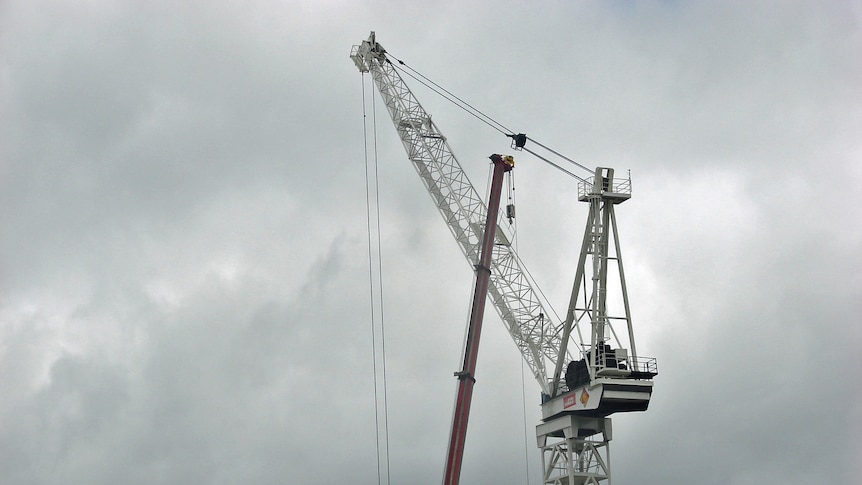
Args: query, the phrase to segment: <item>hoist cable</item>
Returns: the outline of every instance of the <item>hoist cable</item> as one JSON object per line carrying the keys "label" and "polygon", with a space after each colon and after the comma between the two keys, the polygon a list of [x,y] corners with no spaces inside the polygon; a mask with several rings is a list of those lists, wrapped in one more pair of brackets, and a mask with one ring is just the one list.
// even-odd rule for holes
{"label": "hoist cable", "polygon": [[[527,404],[525,370],[526,363],[524,359],[521,359],[521,380],[522,402],[522,409],[524,440],[525,474],[525,484],[529,485],[530,481],[529,452],[529,439],[527,415]],[[512,242],[512,247],[516,252],[520,249],[518,242],[518,220],[515,214],[510,214],[507,206],[507,217],[511,215],[510,224],[513,233]],[[515,196],[515,190],[514,171],[509,171],[507,179],[508,185],[508,203],[514,207],[516,203]]]}
{"label": "hoist cable", "polygon": [[518,233],[517,218],[514,212],[516,207],[515,194],[514,171],[509,171],[507,179],[507,199],[508,201],[506,210],[506,214],[510,227],[512,230],[512,246],[517,253],[518,247]]}
{"label": "hoist cable", "polygon": [[[369,170],[368,143],[365,76],[362,75],[363,130],[366,188],[366,214],[368,249],[371,326],[373,373],[375,417],[376,456],[378,485],[382,485],[380,419],[380,386],[378,385],[379,375],[377,363],[378,359],[376,330],[375,323],[375,309],[377,302],[375,295],[372,229],[371,178]],[[374,115],[373,127],[374,139],[374,175],[375,206],[377,217],[378,278],[380,282],[378,295],[380,308],[381,335],[383,406],[383,414],[386,473],[386,483],[389,483],[388,415],[386,395],[385,346],[383,319],[382,275],[382,265],[380,258],[379,195],[377,180],[376,113]]]}
{"label": "hoist cable", "polygon": [[365,76],[362,74],[363,132],[365,171],[366,205],[366,220],[368,251],[368,258],[370,299],[371,327],[372,353],[375,418],[375,432],[377,473],[378,485],[380,485],[382,475],[380,465],[381,461],[380,452],[380,435],[378,389],[377,354],[377,350],[375,326],[375,309],[376,305],[375,294],[371,220],[370,185],[367,124]]}
{"label": "hoist cable", "polygon": [[375,98],[376,97],[372,96],[373,141],[374,159],[375,191],[375,201],[377,225],[377,238],[380,310],[381,334],[381,345],[383,380],[383,386],[385,453],[387,485],[390,481],[391,474],[390,463],[389,437],[388,418],[388,393],[386,367],[385,332],[383,285],[382,251],[381,247],[382,243],[380,217],[379,183],[377,133],[376,113],[377,113]]}
{"label": "hoist cable", "polygon": [[529,456],[528,422],[527,421],[526,387],[525,370],[524,372],[525,363],[523,359],[521,359],[521,381],[522,399],[524,434],[524,447],[525,469],[525,484],[529,485],[530,481]]}

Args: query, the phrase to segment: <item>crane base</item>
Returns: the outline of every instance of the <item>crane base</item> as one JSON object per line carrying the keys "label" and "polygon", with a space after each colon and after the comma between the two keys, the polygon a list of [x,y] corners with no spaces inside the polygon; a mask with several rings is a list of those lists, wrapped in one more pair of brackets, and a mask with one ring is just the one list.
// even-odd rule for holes
{"label": "crane base", "polygon": [[543,470],[543,484],[552,485],[570,485],[599,484],[610,479],[609,443],[612,438],[611,420],[607,418],[586,418],[573,415],[566,415],[545,422],[537,426],[537,444],[542,454]]}

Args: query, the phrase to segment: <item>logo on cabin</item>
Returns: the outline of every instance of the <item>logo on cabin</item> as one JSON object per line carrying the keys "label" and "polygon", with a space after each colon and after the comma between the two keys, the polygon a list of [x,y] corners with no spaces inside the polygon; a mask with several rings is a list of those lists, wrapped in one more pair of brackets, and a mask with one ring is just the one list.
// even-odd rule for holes
{"label": "logo on cabin", "polygon": [[563,404],[563,409],[567,409],[576,405],[579,401],[583,406],[587,406],[590,396],[585,387],[581,392],[579,398],[576,396],[576,392],[564,397]]}

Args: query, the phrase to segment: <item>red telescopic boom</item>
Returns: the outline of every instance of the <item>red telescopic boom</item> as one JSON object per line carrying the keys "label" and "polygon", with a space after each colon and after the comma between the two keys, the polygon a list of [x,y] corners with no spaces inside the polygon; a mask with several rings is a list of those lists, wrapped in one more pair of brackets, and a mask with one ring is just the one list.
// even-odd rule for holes
{"label": "red telescopic boom", "polygon": [[454,374],[458,379],[455,407],[443,481],[443,485],[457,485],[459,481],[473,388],[475,381],[474,375],[476,366],[481,329],[491,270],[491,255],[494,243],[497,218],[502,190],[503,174],[513,168],[514,162],[511,156],[503,156],[495,154],[490,157],[494,166],[485,227],[479,257],[479,263],[475,266],[476,276],[462,369]]}

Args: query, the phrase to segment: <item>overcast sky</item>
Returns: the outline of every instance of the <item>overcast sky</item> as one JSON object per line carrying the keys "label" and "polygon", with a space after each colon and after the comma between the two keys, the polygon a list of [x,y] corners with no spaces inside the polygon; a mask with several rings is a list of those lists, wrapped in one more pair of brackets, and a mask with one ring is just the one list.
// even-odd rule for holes
{"label": "overcast sky", "polygon": [[[0,1],[0,474],[3,484],[313,484],[377,482],[373,365],[366,226],[362,78],[347,54],[373,30],[391,53],[507,125],[589,165],[631,170],[634,197],[617,211],[639,352],[658,358],[659,371],[649,412],[615,416],[611,452],[615,484],[676,484],[853,483],[862,472],[862,277],[862,6],[848,1],[660,2],[147,1],[5,1]],[[378,97],[377,128],[385,314],[391,483],[440,482],[473,275],[411,167]],[[462,484],[540,483],[534,427],[539,421],[539,386],[523,378],[519,355],[495,313],[489,310],[482,341]],[[567,304],[586,213],[573,180],[521,152],[516,170],[520,254],[559,312]],[[508,140],[414,85],[481,194],[485,189],[489,153],[508,153]]]}

